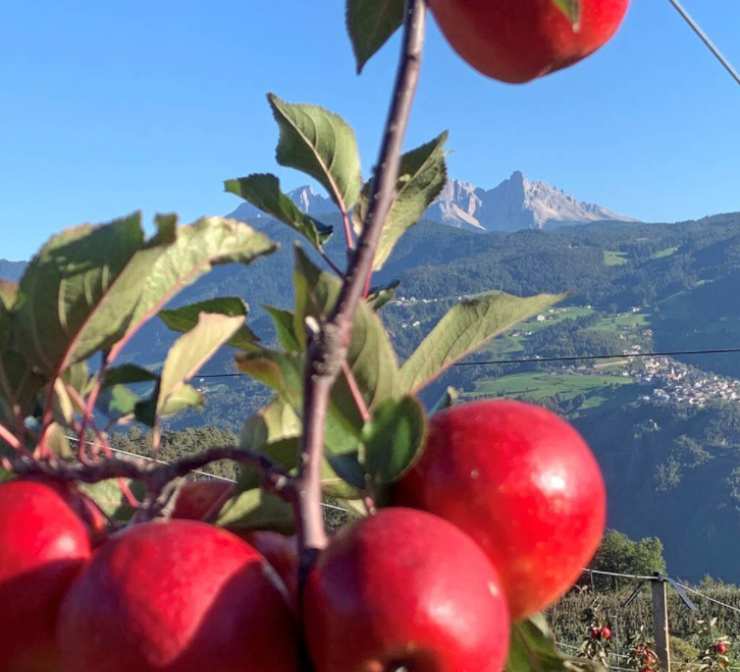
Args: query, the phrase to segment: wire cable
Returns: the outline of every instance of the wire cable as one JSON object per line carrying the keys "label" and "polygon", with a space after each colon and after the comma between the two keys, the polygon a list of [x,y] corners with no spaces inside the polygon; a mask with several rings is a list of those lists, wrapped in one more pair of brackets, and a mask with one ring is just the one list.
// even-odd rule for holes
{"label": "wire cable", "polygon": [[702,41],[738,84],[740,84],[740,75],[729,61],[720,51],[705,32],[696,21],[685,9],[678,0],[668,0]]}
{"label": "wire cable", "polygon": [[685,585],[677,581],[675,583],[685,590],[705,599],[718,605],[733,611],[740,614],[740,608],[724,603],[701,592],[700,591]]}

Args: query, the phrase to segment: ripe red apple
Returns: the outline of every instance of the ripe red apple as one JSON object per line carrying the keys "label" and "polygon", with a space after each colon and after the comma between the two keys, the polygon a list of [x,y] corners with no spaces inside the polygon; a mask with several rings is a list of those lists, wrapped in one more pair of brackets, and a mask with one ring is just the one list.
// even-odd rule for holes
{"label": "ripe red apple", "polygon": [[184,484],[177,496],[172,516],[174,518],[181,519],[202,520],[226,502],[233,495],[234,487],[232,483],[220,480],[198,480]]}
{"label": "ripe red apple", "polygon": [[505,82],[522,83],[576,63],[604,45],[616,32],[628,8],[629,0],[581,0],[580,24],[575,29],[570,19],[555,5],[553,0],[429,0],[429,5],[445,37],[461,57],[483,74]]}
{"label": "ripe red apple", "polygon": [[61,672],[202,672],[209,669],[224,672],[296,672],[297,631],[284,591],[273,570],[256,550],[230,532],[197,521],[176,520],[138,524],[108,539],[69,590],[60,610],[58,636],[62,660]]}
{"label": "ripe red apple", "polygon": [[589,629],[589,635],[592,640],[598,640],[602,637],[601,629],[593,626]]}
{"label": "ripe red apple", "polygon": [[0,484],[0,669],[4,672],[45,672],[56,668],[56,649],[54,635],[59,605],[67,589],[90,556],[91,552],[88,529],[70,504],[70,494],[65,487],[35,480],[16,480]]}
{"label": "ripe red apple", "polygon": [[588,446],[572,426],[545,408],[510,400],[486,400],[456,406],[432,416],[425,450],[419,461],[396,485],[394,503],[426,510],[453,522],[480,544],[500,573],[514,621],[541,610],[567,591],[595,552],[604,531],[606,502],[605,487],[599,467]]}
{"label": "ripe red apple", "polygon": [[319,558],[308,579],[304,596],[304,621],[308,646],[317,672],[383,671],[400,667],[417,672],[500,672],[506,660],[509,637],[509,615],[496,571],[477,545],[456,527],[437,517],[424,512],[400,508],[388,508],[339,532]]}
{"label": "ripe red apple", "polygon": [[295,535],[288,536],[272,531],[255,531],[244,534],[237,533],[263,555],[268,562],[275,570],[285,585],[289,595],[291,605],[297,608],[298,582],[298,550],[297,539]]}
{"label": "ripe red apple", "polygon": [[612,632],[610,628],[606,626],[605,626],[600,629],[600,635],[602,639],[606,640],[610,640],[612,635]]}
{"label": "ripe red apple", "polygon": [[714,645],[714,649],[716,653],[721,654],[721,655],[726,654],[729,649],[729,645],[725,642],[718,642]]}

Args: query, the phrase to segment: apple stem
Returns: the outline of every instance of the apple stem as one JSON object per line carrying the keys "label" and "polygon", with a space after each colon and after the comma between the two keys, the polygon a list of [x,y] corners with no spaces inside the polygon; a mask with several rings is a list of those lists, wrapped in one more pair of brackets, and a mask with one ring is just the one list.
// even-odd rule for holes
{"label": "apple stem", "polygon": [[306,366],[303,409],[304,429],[302,437],[300,470],[296,482],[295,508],[300,555],[299,592],[301,596],[306,578],[319,551],[326,546],[327,540],[321,509],[321,466],[323,458],[326,415],[331,389],[342,368],[350,342],[353,317],[365,290],[382,229],[396,192],[402,142],[408,123],[419,76],[424,35],[426,5],[424,0],[407,0],[404,23],[404,33],[398,70],[378,162],[376,167],[369,209],[336,304],[327,321],[308,325],[308,360]]}

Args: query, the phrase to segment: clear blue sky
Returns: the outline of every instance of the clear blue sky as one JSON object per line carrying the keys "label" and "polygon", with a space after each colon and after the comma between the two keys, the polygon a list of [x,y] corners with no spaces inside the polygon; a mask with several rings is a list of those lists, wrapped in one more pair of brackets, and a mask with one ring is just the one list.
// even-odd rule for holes
{"label": "clear blue sky", "polygon": [[[187,222],[203,214],[225,214],[238,204],[236,198],[222,193],[222,179],[260,171],[277,171],[288,189],[306,182],[300,174],[278,169],[274,161],[276,130],[263,94],[272,90],[289,101],[319,103],[342,114],[357,130],[366,175],[374,160],[396,61],[397,38],[356,78],[343,22],[343,0],[245,0],[208,3],[201,0],[127,0],[123,2],[11,0],[3,6],[0,28],[0,258],[27,259],[54,231],[86,221],[101,222],[140,208],[150,218],[155,211],[178,211]],[[579,197],[646,220],[671,221],[740,209],[740,91],[665,0],[635,0],[619,36],[597,55],[575,67],[526,86],[512,87],[479,76],[458,59],[432,25],[408,145],[422,143],[446,128],[450,129],[450,173],[485,187],[493,186],[516,169],[557,185]],[[685,0],[685,4],[735,64],[740,63],[740,2],[736,0]]]}

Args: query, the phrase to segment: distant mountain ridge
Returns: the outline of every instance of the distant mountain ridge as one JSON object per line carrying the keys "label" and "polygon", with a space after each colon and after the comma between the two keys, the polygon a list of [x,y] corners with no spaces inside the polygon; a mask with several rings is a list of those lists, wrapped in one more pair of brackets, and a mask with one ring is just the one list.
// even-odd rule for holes
{"label": "distant mountain ridge", "polygon": [[[511,176],[492,189],[485,190],[469,182],[454,179],[450,179],[440,195],[425,213],[424,219],[460,228],[482,232],[510,232],[525,229],[543,229],[566,224],[581,224],[605,220],[628,222],[639,221],[632,217],[617,213],[600,205],[579,200],[560,189],[541,181],[530,180],[520,171],[514,171]],[[302,211],[314,217],[336,212],[336,208],[330,199],[316,192],[309,186],[304,186],[287,193]],[[244,220],[265,219],[265,214],[247,202],[229,214],[234,218]]]}

